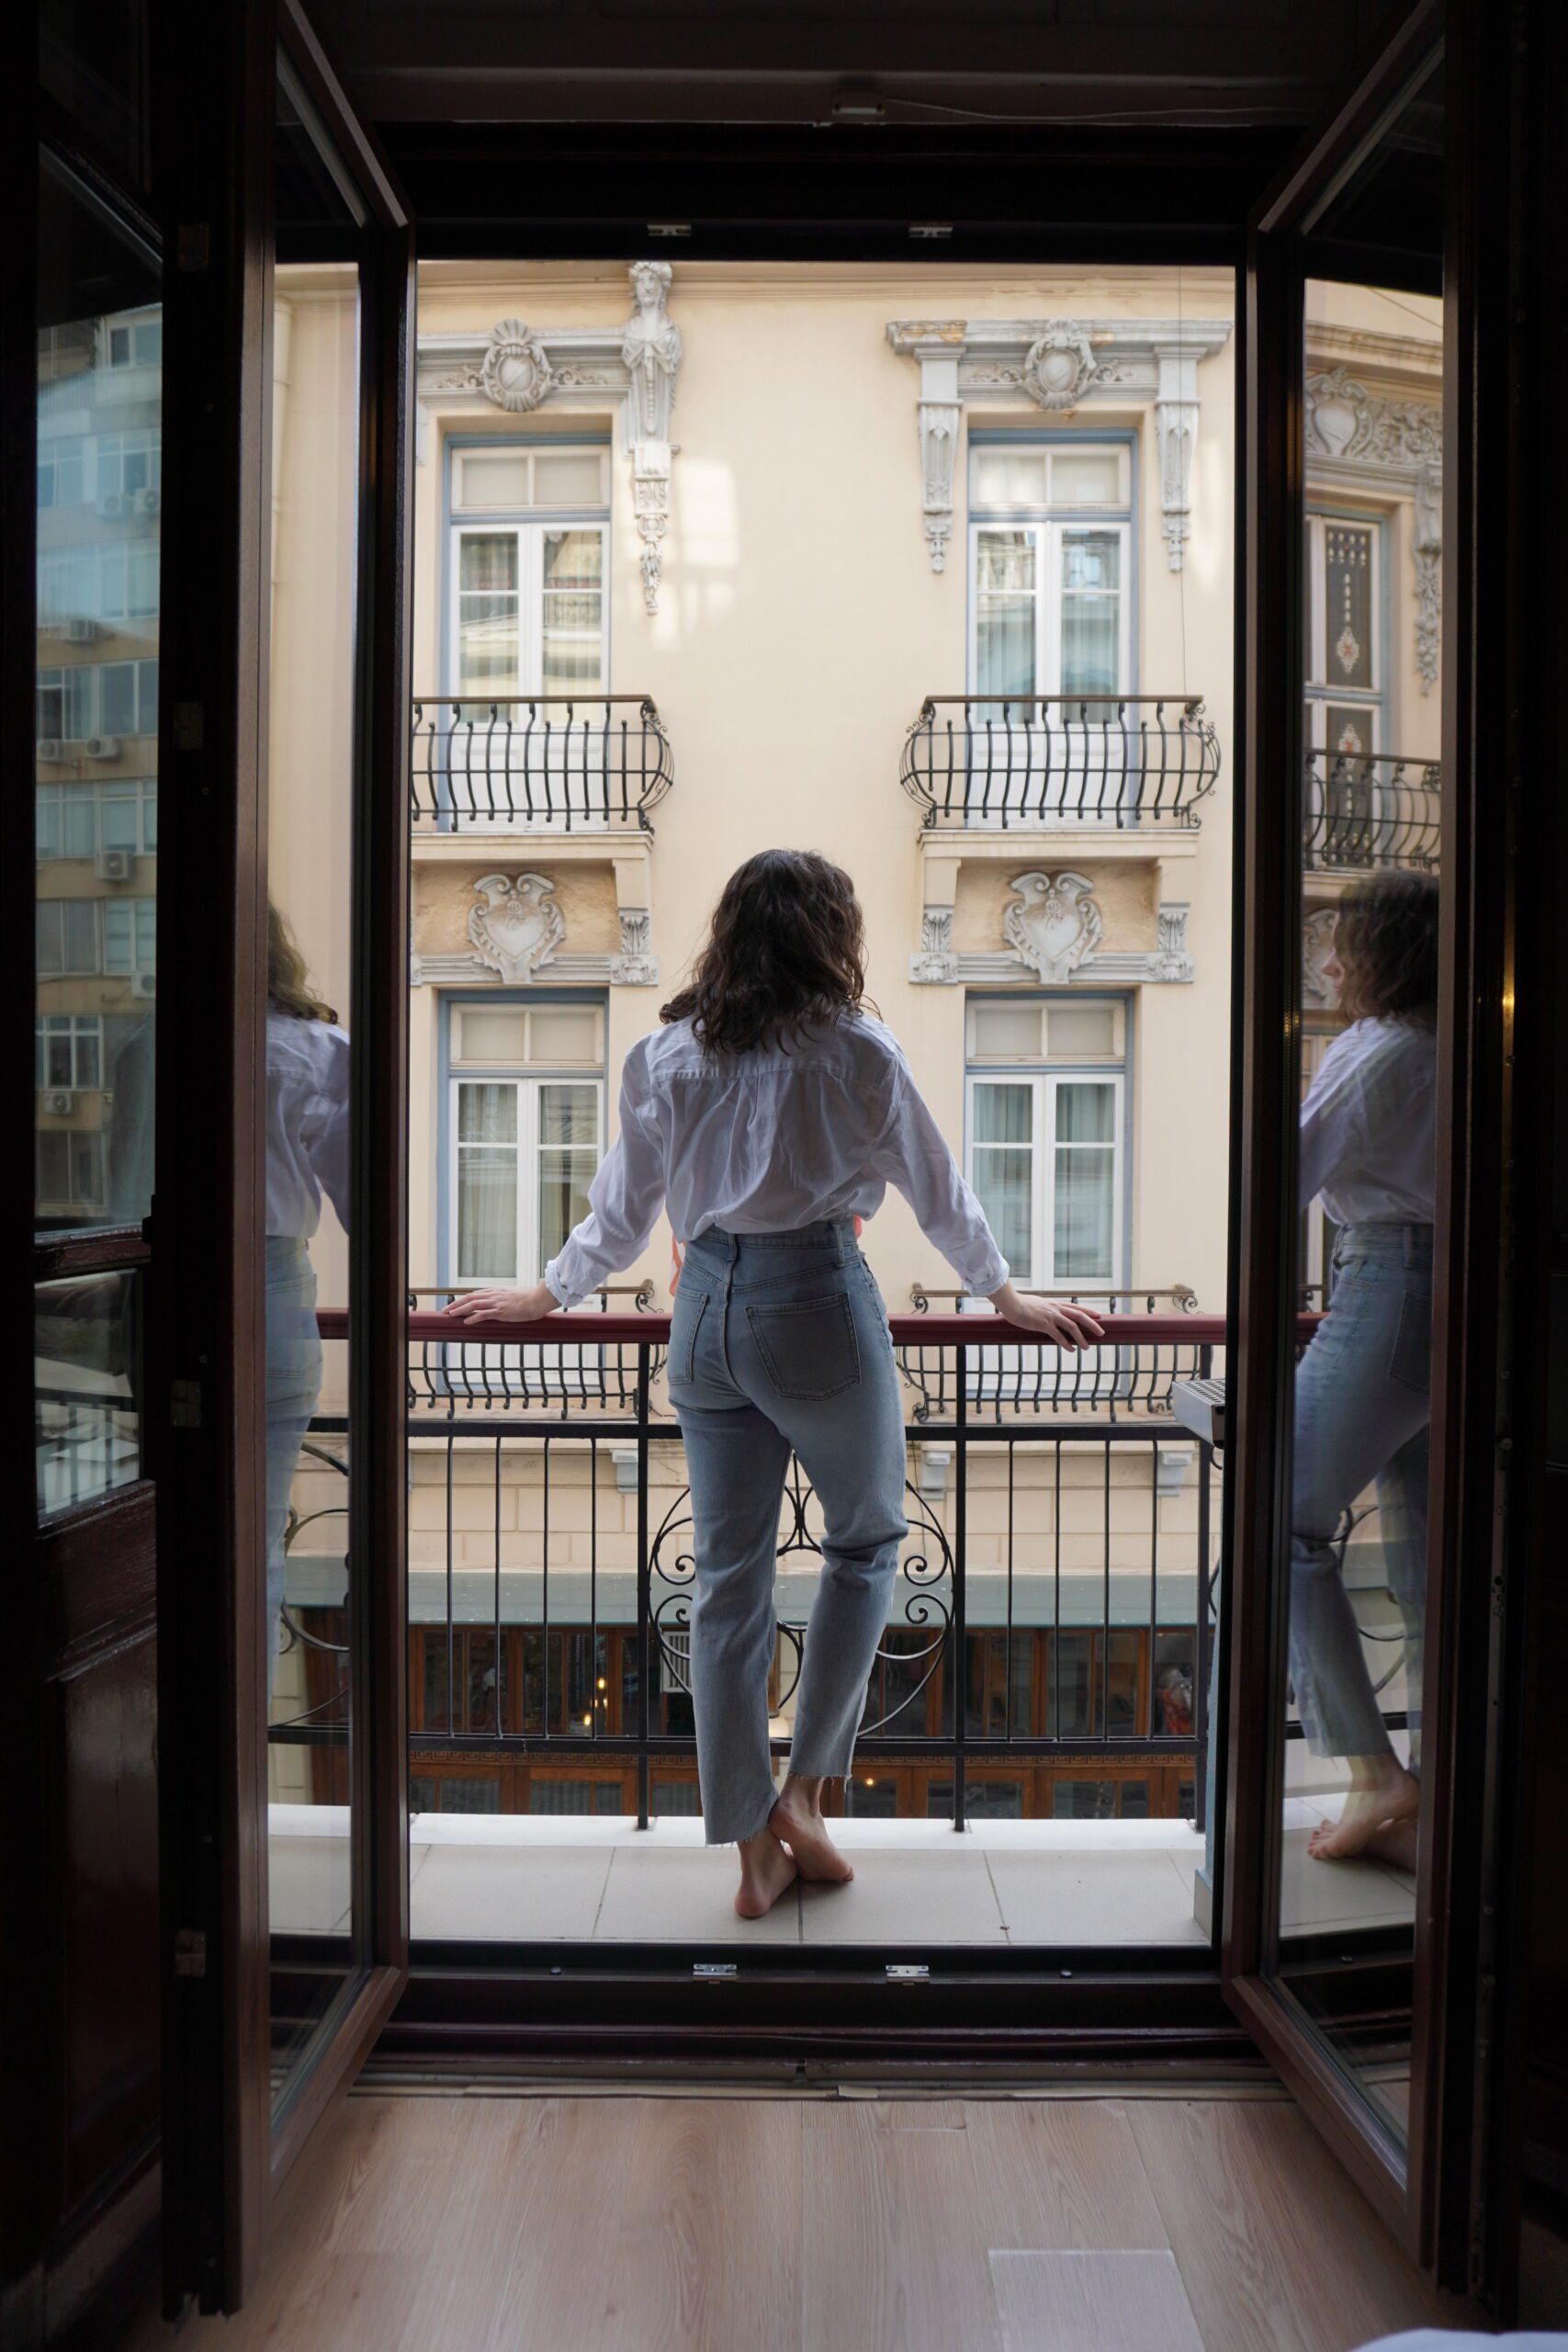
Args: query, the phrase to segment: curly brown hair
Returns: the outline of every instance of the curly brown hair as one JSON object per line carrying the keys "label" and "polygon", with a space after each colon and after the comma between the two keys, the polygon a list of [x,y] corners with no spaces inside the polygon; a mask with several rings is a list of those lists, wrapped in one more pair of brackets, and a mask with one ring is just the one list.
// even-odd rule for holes
{"label": "curly brown hair", "polygon": [[713,914],[709,936],[688,984],[660,1010],[664,1023],[690,1020],[698,1041],[707,1053],[738,1054],[761,1045],[797,1042],[807,1026],[834,1023],[864,1002],[864,922],[851,876],[815,852],[777,849],[759,853],[739,867],[727,883]]}
{"label": "curly brown hair", "polygon": [[1340,990],[1340,1009],[1348,1020],[1400,1017],[1428,1022],[1435,1020],[1438,992],[1438,884],[1431,874],[1410,872],[1378,876],[1350,888],[1340,902],[1333,945],[1345,976]]}
{"label": "curly brown hair", "polygon": [[268,903],[268,1001],[276,1011],[301,1020],[336,1025],[337,1014],[333,1009],[319,997],[310,979],[306,960],[285,917],[274,904]]}

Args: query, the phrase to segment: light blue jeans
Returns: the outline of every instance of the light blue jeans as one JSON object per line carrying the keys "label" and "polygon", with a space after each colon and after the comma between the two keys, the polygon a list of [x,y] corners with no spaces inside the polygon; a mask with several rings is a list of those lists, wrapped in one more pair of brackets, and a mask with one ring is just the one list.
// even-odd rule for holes
{"label": "light blue jeans", "polygon": [[902,1399],[884,1305],[848,1221],[755,1237],[710,1228],[688,1246],[676,1293],[670,1345],[669,1391],[684,1439],[694,1527],[694,1589],[691,1613],[691,1668],[705,1837],[710,1845],[745,1839],[763,1830],[775,1798],[768,1725],[768,1679],[775,1645],[774,1577],[784,1480],[793,1452],[815,1490],[823,1515],[822,1572],[805,1635],[789,1769],[807,1778],[847,1775],[905,1534],[906,1452]]}
{"label": "light blue jeans", "polygon": [[306,1241],[268,1235],[265,1246],[266,1301],[266,1602],[268,1655],[267,1690],[271,1700],[278,1649],[286,1567],[285,1543],[292,1486],[301,1446],[318,1402],[322,1378],[322,1351],[317,1323],[317,1285]]}
{"label": "light blue jeans", "polygon": [[1331,1305],[1296,1371],[1289,1647],[1292,1680],[1304,1728],[1316,1753],[1371,1758],[1393,1752],[1334,1539],[1342,1516],[1376,1479],[1382,1548],[1389,1587],[1404,1624],[1412,1768],[1418,1770],[1427,1552],[1433,1234],[1429,1225],[1382,1224],[1344,1228],[1336,1242]]}

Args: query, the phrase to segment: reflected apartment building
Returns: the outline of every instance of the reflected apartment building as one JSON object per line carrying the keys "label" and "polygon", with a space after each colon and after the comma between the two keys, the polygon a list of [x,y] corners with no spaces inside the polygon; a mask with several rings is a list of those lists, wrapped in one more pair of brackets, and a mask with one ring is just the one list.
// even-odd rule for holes
{"label": "reflected apartment building", "polygon": [[[1179,1379],[1224,1366],[1204,1318],[1224,1313],[1231,994],[1234,290],[1226,272],[565,263],[424,266],[420,280],[413,739],[410,1283],[421,1305],[471,1282],[534,1282],[574,1220],[615,1125],[619,1063],[688,966],[722,880],[761,845],[818,846],[851,869],[867,911],[870,989],[987,1206],[1020,1283],[1190,1322],[1193,1341],[1134,1342],[1029,1375],[978,1349],[965,1372],[969,1449],[964,1623],[954,1625],[953,1449],[920,1433],[954,1411],[952,1359],[901,1349],[910,1432],[908,1548],[846,1804],[858,1813],[926,1815],[952,1808],[952,1763],[919,1746],[966,1726],[968,1812],[1032,1817],[1192,1815],[1201,1800],[1201,1615],[1219,1550],[1218,1470],[1170,1408]],[[638,1554],[647,1547],[650,1728],[671,1740],[691,1733],[683,1631],[691,1538],[678,1442],[654,1448],[640,1538],[636,1453],[607,1428],[635,1410],[636,1352],[593,1341],[596,1312],[669,1303],[679,1241],[661,1222],[645,1261],[579,1315],[582,1343],[547,1351],[425,1342],[411,1351],[410,1719],[414,1812],[635,1813],[636,1763],[609,1741],[639,1723]],[[1323,322],[1311,349],[1308,866],[1319,942],[1348,880],[1435,849],[1437,308],[1363,295],[1364,322]],[[322,522],[319,422],[339,412],[354,311],[327,271],[279,269],[274,462],[274,675],[287,646],[286,747],[273,746],[273,885],[327,999],[347,1000],[342,645],[288,639],[290,581],[309,575]],[[296,1498],[269,1764],[274,1800],[330,1801],[345,1767],[330,1739],[345,1574],[342,1410],[330,1374]],[[815,1504],[795,1487],[781,1524],[775,1734],[787,1736],[799,1634],[813,1589]],[[864,1242],[894,1312],[953,1304],[953,1277],[892,1196]],[[653,1811],[697,1811],[694,1754],[669,1747],[651,1761]],[[330,1216],[314,1250],[323,1306],[345,1297],[346,1248]],[[1305,1232],[1307,1300],[1323,1283],[1324,1235]],[[1060,1743],[1050,1758],[1006,1753],[1019,1736]]]}

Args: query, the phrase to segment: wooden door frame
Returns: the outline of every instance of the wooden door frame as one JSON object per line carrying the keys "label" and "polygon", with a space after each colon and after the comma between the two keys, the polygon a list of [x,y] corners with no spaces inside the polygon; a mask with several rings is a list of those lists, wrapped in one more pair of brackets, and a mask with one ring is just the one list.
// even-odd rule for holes
{"label": "wooden door frame", "polygon": [[[1502,38],[1476,0],[1420,0],[1257,212],[1244,275],[1238,644],[1244,773],[1236,933],[1243,977],[1240,1091],[1234,1168],[1238,1213],[1232,1281],[1233,1468],[1225,1555],[1236,1563],[1227,1660],[1222,1966],[1227,1998],[1369,2199],[1416,2256],[1450,2288],[1469,2286],[1469,2122],[1475,2029],[1475,1928],[1454,1906],[1479,1885],[1486,1676],[1474,1663],[1485,1656],[1484,1589],[1463,1563],[1493,1533],[1504,1060],[1496,891],[1502,829],[1485,820],[1477,706],[1485,601],[1476,591],[1485,544],[1477,408],[1486,333],[1507,339],[1492,312],[1507,278],[1500,223],[1486,235],[1483,189],[1496,157],[1481,143],[1483,58]],[[1445,413],[1450,455],[1444,469],[1443,867],[1436,1292],[1427,1707],[1409,2140],[1402,2150],[1323,2042],[1264,1973],[1269,1921],[1278,1900],[1276,1821],[1282,1786],[1271,1711],[1284,1668],[1286,1621],[1274,1579],[1290,1524],[1294,1253],[1281,1246],[1280,1205],[1295,1199],[1296,904],[1302,878],[1296,793],[1280,783],[1299,775],[1302,519],[1305,488],[1302,291],[1307,275],[1354,275],[1354,258],[1292,240],[1384,128],[1446,36]]]}
{"label": "wooden door frame", "polygon": [[[180,814],[161,842],[161,896],[180,912],[161,945],[164,1001],[180,1008],[179,1053],[164,1063],[195,1073],[213,1121],[193,1137],[190,1094],[165,1084],[158,1108],[157,1272],[147,1394],[160,1508],[160,1690],[164,2091],[164,2293],[171,2316],[192,2293],[205,2310],[236,2310],[257,2269],[275,2190],[367,2052],[400,1993],[407,1969],[406,1760],[403,1644],[408,655],[412,575],[404,539],[412,485],[412,228],[395,187],[293,0],[240,0],[215,17],[190,0],[173,0],[158,16],[156,141],[172,260],[165,301],[165,434],[182,451],[163,510],[166,580],[201,581],[201,593],[165,600],[160,718],[170,797]],[[357,730],[353,1004],[374,1012],[367,1049],[353,1056],[351,1479],[357,1556],[368,1564],[355,1656],[355,1917],[363,1938],[350,1990],[276,2129],[271,2099],[265,1749],[263,1195],[266,873],[266,705],[270,505],[270,332],[276,61],[280,43],[356,179],[370,219],[362,281],[359,514],[368,628]]]}

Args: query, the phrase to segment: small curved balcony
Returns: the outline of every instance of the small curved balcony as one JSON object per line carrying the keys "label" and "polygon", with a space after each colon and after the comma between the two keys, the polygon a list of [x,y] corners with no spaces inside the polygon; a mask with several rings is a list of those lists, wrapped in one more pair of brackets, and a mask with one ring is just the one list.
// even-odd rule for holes
{"label": "small curved balcony", "polygon": [[1303,865],[1309,873],[1358,875],[1371,871],[1436,871],[1440,847],[1440,768],[1438,763],[1393,754],[1312,752],[1306,758],[1303,786]]}
{"label": "small curved balcony", "polygon": [[426,696],[413,702],[411,775],[412,817],[416,832],[652,831],[649,812],[671,789],[674,771],[667,729],[651,696],[626,694],[603,695],[543,695],[483,700]]}
{"label": "small curved balcony", "polygon": [[1082,695],[1000,698],[957,695],[928,695],[907,736],[899,772],[903,787],[923,809],[925,825],[1009,830],[1197,830],[1199,803],[1213,789],[1221,769],[1217,733],[1198,696]]}

